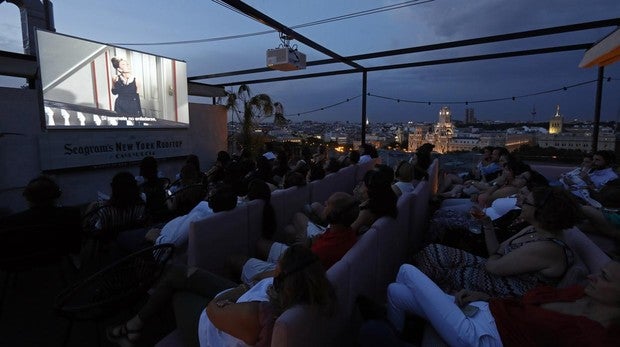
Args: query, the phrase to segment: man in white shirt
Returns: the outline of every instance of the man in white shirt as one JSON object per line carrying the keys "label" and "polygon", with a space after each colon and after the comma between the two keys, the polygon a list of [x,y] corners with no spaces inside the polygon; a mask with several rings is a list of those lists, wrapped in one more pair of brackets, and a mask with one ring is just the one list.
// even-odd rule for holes
{"label": "man in white shirt", "polygon": [[601,205],[590,197],[591,192],[596,192],[608,182],[619,177],[613,169],[613,164],[615,160],[615,156],[613,152],[605,150],[601,150],[594,153],[592,160],[592,170],[590,173],[584,172],[581,173],[579,182],[574,181],[569,178],[565,177],[563,182],[570,187],[569,188],[573,194],[582,199],[589,204],[598,208]]}
{"label": "man in white shirt", "polygon": [[161,229],[152,229],[146,234],[145,238],[149,241],[156,243],[154,244],[172,243],[177,247],[185,245],[188,241],[190,226],[192,222],[207,218],[211,214],[223,211],[231,210],[235,208],[237,203],[237,198],[232,188],[228,184],[217,188],[208,196],[207,201],[202,201],[195,206],[188,214],[178,217],[170,221]]}

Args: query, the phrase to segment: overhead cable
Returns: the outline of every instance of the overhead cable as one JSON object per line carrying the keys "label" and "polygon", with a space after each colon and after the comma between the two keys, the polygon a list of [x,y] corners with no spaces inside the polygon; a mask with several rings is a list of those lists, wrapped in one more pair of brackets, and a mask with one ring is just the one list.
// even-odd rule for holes
{"label": "overhead cable", "polygon": [[[398,9],[415,5],[419,5],[430,2],[435,0],[415,0],[405,2],[352,13],[314,21],[292,26],[289,28],[294,29],[319,25],[332,22],[344,20],[373,14]],[[267,30],[251,33],[224,36],[212,38],[207,38],[188,40],[141,43],[111,43],[112,45],[127,46],[149,46],[170,45],[189,44],[220,41],[243,38],[268,34],[278,32],[275,30]],[[252,19],[254,19],[229,5],[217,0],[211,0],[218,4]]]}

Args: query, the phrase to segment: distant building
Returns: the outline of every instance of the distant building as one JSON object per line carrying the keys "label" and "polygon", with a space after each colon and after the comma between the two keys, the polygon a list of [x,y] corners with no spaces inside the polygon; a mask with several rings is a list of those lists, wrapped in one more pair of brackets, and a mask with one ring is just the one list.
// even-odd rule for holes
{"label": "distant building", "polygon": [[[537,141],[539,146],[542,148],[554,147],[560,149],[564,149],[579,150],[584,152],[588,152],[592,151],[592,145],[593,127],[590,126],[586,128],[575,128],[565,129],[562,133],[554,134],[543,134],[539,135]],[[616,145],[616,136],[612,128],[606,127],[600,127],[597,148],[600,150],[610,150],[615,151]]]}
{"label": "distant building", "polygon": [[[451,122],[450,110],[447,106],[440,109],[437,123],[430,125],[420,124],[412,125],[413,130],[409,134],[408,149],[411,153],[423,144],[427,142],[435,145],[435,151],[442,153],[457,151],[470,151],[476,148],[482,148],[486,146],[505,147],[510,151],[515,150],[524,145],[538,145],[542,148],[553,147],[561,149],[580,150],[586,152],[592,151],[592,141],[593,125],[577,125],[569,127],[564,124],[564,118],[559,111],[561,106],[557,105],[555,115],[549,120],[549,130],[540,127],[524,126],[512,128],[505,131],[480,131],[474,127],[462,128],[457,129]],[[615,130],[608,127],[600,127],[597,149],[616,151],[616,142],[620,142],[620,134],[616,135]]]}
{"label": "distant building", "polygon": [[425,143],[426,139],[426,135],[432,128],[432,126],[422,125],[417,125],[413,127],[413,132],[409,134],[408,143],[408,151],[413,152],[420,146]]}
{"label": "distant building", "polygon": [[563,123],[563,117],[560,113],[560,105],[557,105],[556,110],[556,114],[550,119],[549,126],[549,134],[557,134],[562,133]]}
{"label": "distant building", "polygon": [[[579,151],[588,152],[592,151],[592,146],[593,126],[578,126],[564,129],[563,117],[560,113],[560,106],[557,104],[556,113],[550,120],[549,125],[549,130],[548,134],[540,134],[537,139],[538,145],[542,148],[552,147],[560,149],[581,150]],[[598,150],[610,150],[615,151],[616,145],[616,136],[614,130],[608,127],[599,127],[599,136],[597,146]]]}
{"label": "distant building", "polygon": [[466,108],[465,111],[465,124],[473,124],[477,122],[476,117],[475,119],[474,109],[472,108]]}
{"label": "distant building", "polygon": [[395,140],[396,142],[401,143],[405,140],[405,137],[403,129],[400,127],[398,127],[397,131],[396,129]]}

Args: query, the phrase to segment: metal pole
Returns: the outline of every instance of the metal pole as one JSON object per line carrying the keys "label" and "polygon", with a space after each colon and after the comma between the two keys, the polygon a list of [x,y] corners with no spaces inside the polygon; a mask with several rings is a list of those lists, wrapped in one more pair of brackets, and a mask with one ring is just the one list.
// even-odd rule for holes
{"label": "metal pole", "polygon": [[367,71],[363,71],[362,74],[363,78],[362,93],[362,116],[361,139],[361,143],[364,144],[366,143],[366,129],[367,115],[366,111],[367,101]]}
{"label": "metal pole", "polygon": [[600,117],[601,106],[602,96],[602,85],[604,74],[604,66],[599,66],[598,71],[597,88],[595,105],[594,124],[593,134],[592,141],[592,152],[596,152],[598,148],[599,129]]}

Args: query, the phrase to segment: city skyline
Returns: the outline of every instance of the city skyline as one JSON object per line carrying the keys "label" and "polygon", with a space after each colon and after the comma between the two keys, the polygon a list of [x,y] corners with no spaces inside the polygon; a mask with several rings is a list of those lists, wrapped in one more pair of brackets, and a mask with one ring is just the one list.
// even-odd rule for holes
{"label": "city skyline", "polygon": [[[371,121],[394,122],[410,121],[433,122],[440,106],[449,105],[456,119],[464,118],[466,108],[474,108],[476,117],[481,120],[523,121],[530,119],[534,107],[537,121],[548,119],[555,113],[555,105],[560,104],[565,118],[593,119],[596,86],[593,82],[547,94],[505,101],[478,103],[474,101],[532,94],[571,86],[596,79],[596,68],[582,69],[577,67],[583,55],[582,51],[568,52],[506,59],[374,72],[368,73],[368,117]],[[416,46],[611,18],[618,13],[615,0],[603,0],[588,4],[574,0],[540,2],[531,0],[516,3],[492,0],[484,0],[466,4],[444,0],[408,2],[400,1],[323,1],[295,4],[272,0],[247,1],[247,3],[289,27],[300,24],[390,5],[404,4],[400,8],[359,17],[295,29],[305,36],[343,56]],[[151,43],[222,37],[269,31],[268,27],[212,2],[177,2],[113,1],[87,4],[74,0],[54,1],[56,32],[184,60],[188,63],[188,76],[234,71],[265,66],[265,50],[280,44],[276,33],[193,44],[159,45],[125,45],[129,43]],[[284,105],[284,112],[293,121],[311,120],[324,121],[335,119],[356,122],[361,120],[361,74],[251,85],[253,93],[266,93]],[[513,50],[597,41],[613,30],[606,28],[586,31],[573,36],[564,34],[548,37],[432,52],[363,61],[365,67],[488,53],[494,49]],[[4,1],[0,6],[0,49],[14,51],[21,50],[21,31],[18,8]],[[620,63],[605,68],[605,76],[613,79],[604,82],[601,119],[605,121],[619,120],[620,113]],[[309,61],[324,59],[324,55],[293,40]],[[275,72],[252,75],[251,78],[278,77],[296,73]],[[309,67],[304,73],[323,72],[323,67]],[[217,84],[237,78],[200,81]],[[405,101],[423,101],[432,103],[414,104]],[[343,102],[334,108],[327,106]],[[305,115],[296,115],[317,109]]]}

